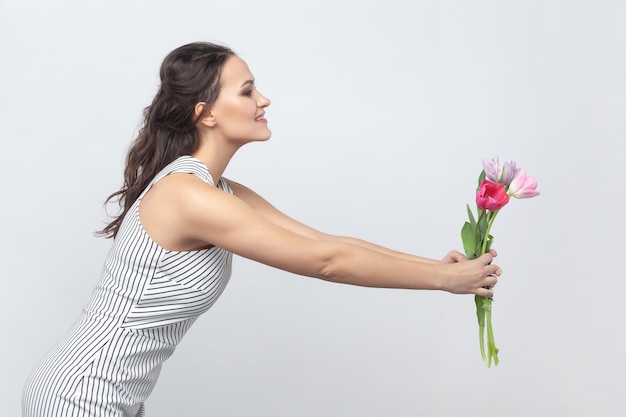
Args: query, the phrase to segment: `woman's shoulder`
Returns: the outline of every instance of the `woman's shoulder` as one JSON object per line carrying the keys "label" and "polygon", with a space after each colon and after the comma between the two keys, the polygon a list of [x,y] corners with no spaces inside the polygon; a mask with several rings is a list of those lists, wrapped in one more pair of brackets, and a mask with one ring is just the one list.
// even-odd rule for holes
{"label": "woman's shoulder", "polygon": [[166,207],[177,205],[181,203],[185,204],[189,199],[193,200],[196,195],[206,188],[214,188],[212,177],[207,167],[199,160],[188,155],[184,155],[175,159],[158,172],[139,198],[142,202],[143,207],[155,205],[154,206],[166,211]]}
{"label": "woman's shoulder", "polygon": [[154,180],[155,183],[168,176],[175,173],[182,173],[193,174],[212,185],[215,185],[212,176],[207,167],[202,161],[190,155],[184,155],[175,159],[162,169],[157,175]]}

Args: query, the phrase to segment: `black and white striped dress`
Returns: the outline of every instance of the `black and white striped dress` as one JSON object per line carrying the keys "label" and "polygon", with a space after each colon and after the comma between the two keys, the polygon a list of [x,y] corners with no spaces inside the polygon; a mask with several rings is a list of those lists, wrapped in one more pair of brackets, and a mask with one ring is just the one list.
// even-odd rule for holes
{"label": "black and white striped dress", "polygon": [[[123,221],[106,260],[101,278],[81,316],[69,331],[48,353],[31,375],[24,388],[22,405],[24,417],[73,417],[84,416],[115,417],[144,416],[143,403],[155,385],[163,362],[170,357],[183,336],[200,314],[208,310],[222,293],[230,277],[232,254],[218,247],[195,251],[176,252],[163,249],[148,236],[140,223],[138,207],[141,199],[148,189],[166,175],[176,172],[190,173],[213,185],[213,180],[206,166],[200,161],[190,156],[183,156],[174,161],[160,172],[129,210]],[[220,179],[218,187],[228,193],[233,192],[224,181]]]}

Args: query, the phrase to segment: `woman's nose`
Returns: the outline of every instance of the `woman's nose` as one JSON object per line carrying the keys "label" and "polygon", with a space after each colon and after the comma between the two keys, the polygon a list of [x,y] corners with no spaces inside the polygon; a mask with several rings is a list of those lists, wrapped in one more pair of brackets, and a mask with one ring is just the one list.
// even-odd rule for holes
{"label": "woman's nose", "polygon": [[269,106],[271,103],[270,99],[266,97],[262,94],[260,92],[258,93],[259,97],[257,102],[259,107],[261,107],[261,108]]}

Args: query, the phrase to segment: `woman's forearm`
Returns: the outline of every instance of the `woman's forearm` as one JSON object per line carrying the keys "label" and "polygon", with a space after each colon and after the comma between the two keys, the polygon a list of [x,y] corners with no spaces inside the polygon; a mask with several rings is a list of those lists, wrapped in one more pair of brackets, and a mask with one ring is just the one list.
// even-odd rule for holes
{"label": "woman's forearm", "polygon": [[[491,252],[473,260],[462,262],[454,261],[456,256],[450,257],[449,262],[422,262],[420,257],[408,257],[389,255],[386,250],[374,250],[362,245],[351,244],[352,238],[342,238],[325,245],[322,267],[316,277],[329,281],[369,287],[432,290],[440,290],[458,294],[476,294],[485,297],[492,297],[492,288],[501,272],[500,267],[491,264],[496,252]],[[356,239],[359,243],[364,242]],[[394,254],[399,252],[390,251]]]}
{"label": "woman's forearm", "polygon": [[430,264],[436,264],[440,261],[433,259],[414,255],[394,250],[360,239],[351,237],[343,236],[328,235],[328,239],[339,242],[342,242],[366,248],[393,257],[410,261],[419,262]]}
{"label": "woman's forearm", "polygon": [[440,290],[444,289],[446,272],[442,265],[438,265],[434,262],[422,262],[420,258],[394,251],[356,239],[343,237],[334,241],[332,255],[322,270],[320,278],[329,281],[361,286],[385,288],[419,289]]}

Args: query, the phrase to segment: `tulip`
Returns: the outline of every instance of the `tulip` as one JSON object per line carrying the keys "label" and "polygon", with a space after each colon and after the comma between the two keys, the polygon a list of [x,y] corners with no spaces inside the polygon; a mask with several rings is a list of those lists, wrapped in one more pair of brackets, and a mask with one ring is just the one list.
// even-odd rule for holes
{"label": "tulip", "polygon": [[499,210],[509,202],[510,198],[505,186],[502,184],[485,179],[481,183],[476,195],[476,203],[478,208],[482,210],[494,212]]}
{"label": "tulip", "polygon": [[520,169],[516,174],[513,179],[508,189],[508,194],[513,197],[520,199],[525,198],[529,198],[534,197],[540,194],[536,189],[537,187],[537,182],[533,176],[527,176],[524,170]]}
{"label": "tulip", "polygon": [[486,178],[494,182],[501,183],[508,187],[515,175],[519,170],[516,165],[515,161],[505,162],[501,168],[500,164],[499,159],[500,158],[496,157],[491,160],[484,159],[483,164]]}

